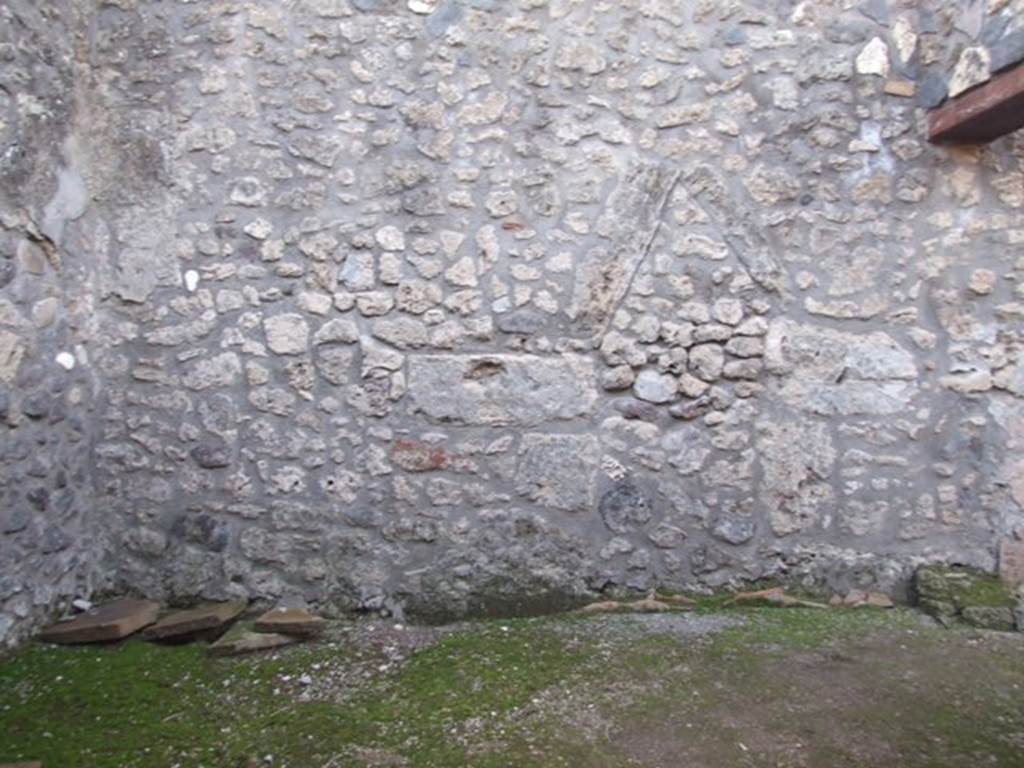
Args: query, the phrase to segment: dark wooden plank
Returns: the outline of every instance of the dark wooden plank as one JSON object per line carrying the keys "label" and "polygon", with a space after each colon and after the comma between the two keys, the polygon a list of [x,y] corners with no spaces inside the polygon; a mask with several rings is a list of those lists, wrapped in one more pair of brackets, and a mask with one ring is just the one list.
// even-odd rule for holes
{"label": "dark wooden plank", "polygon": [[936,143],[985,143],[1024,127],[1024,63],[991,78],[993,79],[951,100],[932,112],[929,118],[929,140]]}

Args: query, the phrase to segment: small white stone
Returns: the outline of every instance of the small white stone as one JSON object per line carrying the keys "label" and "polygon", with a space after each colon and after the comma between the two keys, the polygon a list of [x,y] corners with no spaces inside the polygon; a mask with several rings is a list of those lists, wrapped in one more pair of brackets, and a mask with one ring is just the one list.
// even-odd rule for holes
{"label": "small white stone", "polygon": [[985,269],[976,269],[971,273],[968,284],[968,288],[976,295],[988,295],[992,293],[996,285],[997,277],[993,271]]}
{"label": "small white stone", "polygon": [[309,313],[321,316],[327,316],[333,305],[332,297],[325,294],[310,292],[304,292],[299,294],[297,302],[300,308]]}
{"label": "small white stone", "polygon": [[888,76],[890,66],[889,62],[888,47],[881,38],[875,37],[868,43],[857,57],[856,62],[856,69],[859,74],[883,76]]}
{"label": "small white stone", "polygon": [[261,218],[257,218],[245,226],[242,230],[249,236],[257,240],[265,240],[273,231],[273,225],[268,221]]}
{"label": "small white stone", "polygon": [[426,15],[432,14],[437,8],[438,4],[438,0],[408,0],[408,6],[409,10],[417,14]]}
{"label": "small white stone", "polygon": [[377,242],[381,248],[387,251],[401,251],[405,249],[405,240],[404,235],[401,230],[394,226],[389,225],[377,230],[375,237]]}
{"label": "small white stone", "polygon": [[712,315],[718,322],[733,326],[738,325],[743,318],[744,311],[742,302],[736,299],[726,298],[720,298],[713,303],[712,310]]}
{"label": "small white stone", "polygon": [[305,319],[301,315],[294,313],[286,313],[264,318],[263,325],[268,347],[276,354],[285,355],[295,355],[300,354],[308,348],[309,329]]}
{"label": "small white stone", "polygon": [[66,370],[70,371],[75,367],[76,359],[74,355],[68,352],[61,352],[56,356],[55,360],[57,364]]}
{"label": "small white stone", "polygon": [[469,256],[465,256],[450,267],[445,273],[445,277],[448,283],[455,286],[460,287],[472,288],[478,285],[476,266],[475,262]]}
{"label": "small white stone", "polygon": [[993,387],[993,381],[990,372],[982,370],[954,373],[940,377],[939,383],[947,388],[960,393],[972,393],[988,391]]}
{"label": "small white stone", "polygon": [[915,32],[912,20],[906,15],[899,16],[893,26],[893,36],[900,61],[905,64],[909,62],[917,46],[917,36]]}
{"label": "small white stone", "polygon": [[955,67],[949,83],[949,97],[954,97],[978,84],[986,81],[991,77],[990,68],[991,56],[987,49],[980,46],[966,48],[962,53]]}
{"label": "small white stone", "polygon": [[195,291],[198,285],[200,278],[199,273],[194,270],[187,270],[184,276],[186,290],[191,293]]}
{"label": "small white stone", "polygon": [[654,403],[665,403],[675,399],[677,392],[677,380],[670,375],[660,374],[652,370],[645,370],[638,375],[633,385],[634,395],[639,399]]}

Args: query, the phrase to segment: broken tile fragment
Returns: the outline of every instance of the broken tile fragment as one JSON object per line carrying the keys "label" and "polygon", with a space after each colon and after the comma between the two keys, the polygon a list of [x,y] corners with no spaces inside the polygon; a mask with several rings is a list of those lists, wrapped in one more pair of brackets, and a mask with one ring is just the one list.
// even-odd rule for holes
{"label": "broken tile fragment", "polygon": [[91,610],[51,626],[43,631],[37,638],[45,642],[72,644],[116,641],[127,637],[156,621],[159,610],[159,604],[151,601],[129,598],[123,598],[99,606]]}
{"label": "broken tile fragment", "polygon": [[907,80],[897,80],[887,80],[884,87],[884,92],[889,95],[904,98],[913,98],[916,92],[914,83]]}

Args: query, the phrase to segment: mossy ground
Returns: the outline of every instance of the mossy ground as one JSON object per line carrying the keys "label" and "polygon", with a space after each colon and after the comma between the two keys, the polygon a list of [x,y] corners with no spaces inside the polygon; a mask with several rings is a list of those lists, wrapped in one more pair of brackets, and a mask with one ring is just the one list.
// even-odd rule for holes
{"label": "mossy ground", "polygon": [[[686,615],[567,617],[471,622],[440,632],[422,647],[397,656],[388,639],[377,645],[346,641],[344,636],[271,654],[237,659],[209,659],[203,645],[159,646],[133,640],[116,646],[69,648],[33,645],[0,662],[0,762],[40,758],[48,768],[169,768],[408,766],[657,766],[811,768],[986,766],[1024,767],[1024,636],[932,628],[910,611],[723,608],[712,602]],[[308,673],[312,685],[297,682]]]}

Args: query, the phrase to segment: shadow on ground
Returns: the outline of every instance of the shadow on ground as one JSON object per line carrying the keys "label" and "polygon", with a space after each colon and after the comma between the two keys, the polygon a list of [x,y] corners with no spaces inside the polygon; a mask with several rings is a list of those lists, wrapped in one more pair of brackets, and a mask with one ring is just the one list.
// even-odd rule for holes
{"label": "shadow on ground", "polygon": [[165,647],[134,640],[116,646],[81,648],[34,645],[0,663],[0,763],[42,758],[47,768],[198,768],[339,768],[353,766],[565,766],[687,768],[1021,767],[1024,763],[1024,635],[938,628],[911,611],[750,608],[649,615],[568,616],[461,624],[440,628],[404,627],[379,620],[337,624],[317,643],[243,659],[209,659],[202,645]]}

